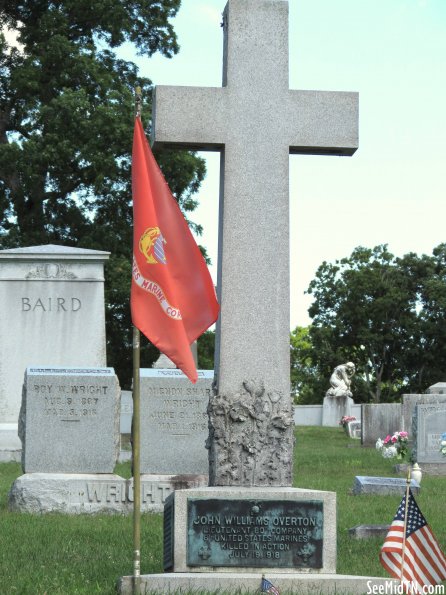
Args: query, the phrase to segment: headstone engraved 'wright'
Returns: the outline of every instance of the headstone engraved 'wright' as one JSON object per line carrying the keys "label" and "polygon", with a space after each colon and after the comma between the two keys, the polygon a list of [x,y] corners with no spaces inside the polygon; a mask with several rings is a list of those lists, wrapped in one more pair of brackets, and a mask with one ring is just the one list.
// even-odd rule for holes
{"label": "headstone engraved 'wright'", "polygon": [[141,369],[141,415],[144,422],[141,428],[141,472],[145,474],[208,474],[208,457],[205,445],[208,434],[207,410],[214,373],[206,370],[198,370],[198,381],[194,386],[179,369],[155,369]]}
{"label": "headstone engraved 'wright'", "polygon": [[22,442],[22,465],[24,473],[113,473],[119,451],[119,387],[116,376],[112,368],[68,368],[28,368],[25,377],[25,387],[19,423],[19,431]]}
{"label": "headstone engraved 'wright'", "polygon": [[0,348],[0,420],[17,432],[18,415],[20,411],[23,376],[26,368],[30,366],[106,366],[105,339],[104,280],[103,266],[110,254],[106,252],[51,245],[45,245],[0,251]]}

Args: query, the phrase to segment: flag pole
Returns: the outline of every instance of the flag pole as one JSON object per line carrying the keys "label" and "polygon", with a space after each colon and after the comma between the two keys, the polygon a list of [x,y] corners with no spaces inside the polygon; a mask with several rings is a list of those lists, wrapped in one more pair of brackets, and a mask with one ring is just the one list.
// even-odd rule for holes
{"label": "flag pole", "polygon": [[[139,329],[133,326],[133,408],[132,431],[132,460],[133,482],[133,544],[134,548],[133,569],[133,595],[140,595],[140,560],[141,556],[140,552],[141,534],[141,492],[140,469],[140,333]],[[135,117],[141,118],[141,89],[138,85],[135,90]]]}
{"label": "flag pole", "polygon": [[409,493],[411,482],[411,468],[409,463],[406,484],[406,496],[405,500],[404,523],[403,537],[402,550],[401,562],[400,575],[400,579],[401,585],[403,585],[404,579],[404,564],[405,560],[406,540],[406,535],[408,512],[409,497]]}

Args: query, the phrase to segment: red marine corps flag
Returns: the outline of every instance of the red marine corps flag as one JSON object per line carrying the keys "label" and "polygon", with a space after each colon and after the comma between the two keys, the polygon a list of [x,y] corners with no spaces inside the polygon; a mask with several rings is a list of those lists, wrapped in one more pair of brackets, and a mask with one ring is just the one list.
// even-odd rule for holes
{"label": "red marine corps flag", "polygon": [[132,322],[159,350],[165,354],[195,383],[197,379],[197,373],[190,346],[218,317],[219,309],[212,280],[203,257],[173,196],[155,160],[144,133],[140,117],[136,117],[133,143],[132,166],[132,182],[134,225],[133,248],[133,268],[131,294],[131,306]]}

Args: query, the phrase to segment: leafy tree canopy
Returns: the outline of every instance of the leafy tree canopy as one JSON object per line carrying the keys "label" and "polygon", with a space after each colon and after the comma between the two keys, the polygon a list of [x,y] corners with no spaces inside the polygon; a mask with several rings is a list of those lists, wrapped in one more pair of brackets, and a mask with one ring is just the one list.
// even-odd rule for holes
{"label": "leafy tree canopy", "polygon": [[357,247],[349,257],[332,263],[322,263],[307,291],[315,298],[308,312],[313,319],[312,325],[305,331],[297,329],[292,337],[292,357],[299,382],[294,385],[300,396],[299,403],[309,399],[319,403],[325,394],[331,372],[335,366],[346,361],[354,361],[358,370],[353,384],[355,401],[392,401],[404,392],[422,392],[433,383],[443,380],[446,363],[446,243],[434,249],[432,256],[409,254],[397,259],[384,244],[373,249]]}
{"label": "leafy tree canopy", "polygon": [[[112,255],[106,269],[107,349],[108,363],[115,367],[123,384],[128,384],[131,373],[131,328],[128,304],[132,226],[130,168],[135,86],[141,84],[144,99],[143,120],[150,122],[151,80],[139,78],[135,64],[118,58],[114,50],[124,42],[131,42],[139,53],[149,55],[158,52],[170,57],[178,51],[177,39],[169,19],[177,13],[181,0],[87,0],[0,0],[0,27],[16,31],[19,48],[7,42],[5,34],[0,34],[0,246],[9,247],[54,243],[111,251]],[[193,196],[205,174],[204,162],[193,153],[164,151],[156,156],[175,197],[186,215],[197,207]],[[144,365],[149,365],[158,353],[148,344],[142,356]],[[188,222],[198,234],[200,227]]]}

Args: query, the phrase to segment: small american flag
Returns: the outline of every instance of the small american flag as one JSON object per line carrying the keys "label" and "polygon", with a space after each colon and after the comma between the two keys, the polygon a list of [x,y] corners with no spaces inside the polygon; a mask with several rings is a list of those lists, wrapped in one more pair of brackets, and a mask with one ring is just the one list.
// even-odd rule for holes
{"label": "small american flag", "polygon": [[394,577],[406,584],[406,590],[411,593],[424,593],[423,586],[437,585],[446,579],[446,559],[416,502],[411,491],[409,491],[407,519],[403,569],[402,570],[404,521],[406,496],[403,497],[380,552],[380,561],[383,567]]}
{"label": "small american flag", "polygon": [[268,580],[263,576],[262,577],[261,588],[261,592],[264,593],[270,593],[274,595],[280,595],[280,591]]}

